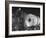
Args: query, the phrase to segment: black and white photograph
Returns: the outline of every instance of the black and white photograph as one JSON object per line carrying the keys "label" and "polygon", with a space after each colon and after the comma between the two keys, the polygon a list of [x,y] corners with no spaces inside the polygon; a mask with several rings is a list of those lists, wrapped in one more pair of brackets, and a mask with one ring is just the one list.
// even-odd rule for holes
{"label": "black and white photograph", "polygon": [[36,30],[40,30],[40,8],[34,8],[22,7],[12,7],[12,31],[24,31],[28,30],[26,31]]}
{"label": "black and white photograph", "polygon": [[42,35],[44,31],[44,26],[42,25],[44,25],[43,21],[44,23],[43,19],[44,21],[43,15],[44,17],[43,11],[44,13],[43,8],[44,10],[43,6],[44,8],[43,3],[30,3],[26,2],[28,3],[10,3],[8,9],[9,7],[8,11],[9,9],[8,13],[9,15],[8,19],[9,17],[8,24],[8,31],[9,35],[8,33],[9,37],[11,35],[29,35],[33,34],[31,35],[36,34],[37,36],[37,34],[41,35],[40,34]]}

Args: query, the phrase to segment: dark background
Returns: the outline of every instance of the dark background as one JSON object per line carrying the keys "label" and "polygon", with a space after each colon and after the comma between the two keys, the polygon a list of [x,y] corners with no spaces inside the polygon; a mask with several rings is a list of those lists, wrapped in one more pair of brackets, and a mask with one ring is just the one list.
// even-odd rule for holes
{"label": "dark background", "polygon": [[27,14],[31,13],[35,15],[40,16],[40,8],[32,8],[26,7],[28,8],[24,7],[12,7],[12,13],[15,13],[18,8],[19,8],[23,9],[21,11],[28,13]]}

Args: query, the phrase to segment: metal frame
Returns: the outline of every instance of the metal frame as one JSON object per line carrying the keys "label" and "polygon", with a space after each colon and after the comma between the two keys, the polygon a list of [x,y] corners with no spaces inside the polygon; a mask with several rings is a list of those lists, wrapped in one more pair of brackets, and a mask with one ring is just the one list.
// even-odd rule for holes
{"label": "metal frame", "polygon": [[[5,1],[5,37],[17,37],[29,36],[36,36],[45,35],[45,3],[39,2],[24,2],[20,1],[22,2],[18,1]],[[8,35],[9,33],[8,29],[9,30],[8,26],[9,16],[8,10],[9,8],[9,4],[11,3],[18,3],[29,4],[34,4],[39,5],[43,5],[43,33],[39,34],[41,33],[37,34],[31,34],[19,35],[9,35],[11,36]]]}

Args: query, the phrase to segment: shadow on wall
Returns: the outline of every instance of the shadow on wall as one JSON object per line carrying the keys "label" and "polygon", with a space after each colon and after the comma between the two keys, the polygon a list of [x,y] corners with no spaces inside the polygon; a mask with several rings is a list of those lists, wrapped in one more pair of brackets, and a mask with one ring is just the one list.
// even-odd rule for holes
{"label": "shadow on wall", "polygon": [[20,37],[6,37],[9,38],[22,38]]}

